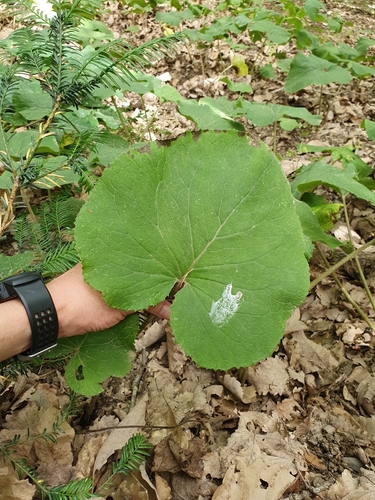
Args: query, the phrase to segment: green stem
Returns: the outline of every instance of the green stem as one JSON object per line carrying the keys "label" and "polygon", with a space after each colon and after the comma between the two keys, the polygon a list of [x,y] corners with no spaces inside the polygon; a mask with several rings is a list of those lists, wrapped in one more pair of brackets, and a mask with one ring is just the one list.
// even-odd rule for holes
{"label": "green stem", "polygon": [[322,99],[323,85],[320,85],[319,103],[319,105],[318,114],[320,115],[321,113]]}
{"label": "green stem", "polygon": [[310,283],[309,291],[313,288],[326,277],[330,275],[347,262],[352,259],[367,248],[375,244],[375,238],[373,238],[359,248],[356,249],[338,262],[329,268]]}
{"label": "green stem", "polygon": [[276,156],[277,144],[277,121],[274,121],[273,126],[273,152]]}
{"label": "green stem", "polygon": [[[348,301],[354,308],[360,316],[368,325],[375,332],[375,326],[368,317],[358,304],[352,299],[350,295],[344,287],[334,271],[331,274],[336,284]],[[325,265],[329,267],[329,263],[326,258],[318,243],[314,243]]]}
{"label": "green stem", "polygon": [[115,99],[112,95],[111,100],[111,101],[114,107],[121,122],[123,131],[124,131],[125,136],[129,142],[131,142],[131,138],[129,133],[128,132],[128,124],[127,124],[123,114],[117,105]]}
{"label": "green stem", "polygon": [[[358,257],[357,254],[354,259],[360,278],[367,295],[372,308],[375,312],[375,303],[372,295],[363,272],[363,270]],[[349,239],[352,246],[354,249],[354,243],[351,231],[346,201],[346,195],[342,195],[343,207],[345,220],[348,232]]]}

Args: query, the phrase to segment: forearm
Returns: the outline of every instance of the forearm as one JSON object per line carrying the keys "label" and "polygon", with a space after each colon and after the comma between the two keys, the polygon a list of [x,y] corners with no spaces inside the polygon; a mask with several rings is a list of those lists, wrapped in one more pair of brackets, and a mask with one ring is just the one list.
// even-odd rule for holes
{"label": "forearm", "polygon": [[31,346],[31,328],[24,306],[20,300],[11,300],[0,305],[0,361],[2,361],[26,350]]}
{"label": "forearm", "polygon": [[[46,285],[55,306],[57,312],[59,327],[59,338],[67,337],[105,330],[115,325],[132,312],[110,308],[103,299],[101,293],[95,290],[84,281],[81,263],[67,272],[56,278]],[[25,308],[19,299],[14,299],[0,304],[0,361],[25,351],[31,347],[31,329]],[[148,310],[152,313],[163,318],[170,318],[170,303],[165,300]]]}

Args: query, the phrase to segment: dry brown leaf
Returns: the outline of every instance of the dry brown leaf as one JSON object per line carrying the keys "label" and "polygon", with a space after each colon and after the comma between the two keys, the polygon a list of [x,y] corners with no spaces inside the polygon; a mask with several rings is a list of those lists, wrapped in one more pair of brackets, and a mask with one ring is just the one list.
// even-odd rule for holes
{"label": "dry brown leaf", "polygon": [[249,465],[242,463],[230,467],[224,478],[223,483],[214,493],[212,500],[279,500],[282,496],[297,480],[295,476],[296,472],[292,462],[274,457],[264,455],[257,458]]}
{"label": "dry brown leaf", "polygon": [[255,367],[249,367],[247,370],[247,380],[254,385],[259,395],[265,395],[269,394],[276,395],[289,395],[290,391],[288,385],[289,379],[289,375],[287,371],[288,365],[287,360],[281,359],[278,355],[274,358],[269,358],[259,363]]}
{"label": "dry brown leaf", "polygon": [[304,455],[304,457],[307,463],[316,469],[321,470],[326,470],[326,467],[324,463],[316,455],[312,453],[307,450],[305,450]]}
{"label": "dry brown leaf", "polygon": [[338,361],[333,357],[328,349],[308,339],[304,333],[301,331],[292,334],[284,339],[283,342],[285,349],[289,357],[290,366],[295,369],[301,368],[306,374],[318,372],[321,377],[334,376],[336,370],[338,366]]}
{"label": "dry brown leaf", "polygon": [[155,473],[155,483],[157,494],[159,500],[172,500],[171,489],[167,481],[163,478],[157,473]]}
{"label": "dry brown leaf", "polygon": [[296,308],[293,312],[290,318],[287,320],[284,332],[286,334],[291,333],[293,332],[307,329],[307,327],[305,323],[300,320],[301,316],[300,308]]}
{"label": "dry brown leaf", "polygon": [[[93,469],[95,474],[107,461],[110,456],[117,450],[121,449],[133,435],[140,431],[140,428],[145,425],[145,417],[147,401],[147,395],[144,395],[135,406],[128,414],[110,434],[99,451],[96,458]],[[120,428],[126,426],[133,426],[130,428]]]}
{"label": "dry brown leaf", "polygon": [[276,405],[276,410],[280,418],[286,421],[290,421],[294,419],[297,419],[301,417],[302,409],[300,405],[292,398],[287,398],[282,401]]}
{"label": "dry brown leaf", "polygon": [[178,375],[182,375],[187,358],[182,349],[175,341],[172,332],[171,327],[167,326],[165,330],[166,334],[167,346],[168,364],[170,371]]}
{"label": "dry brown leaf", "polygon": [[233,376],[228,373],[224,375],[222,382],[225,387],[238,399],[242,401],[243,403],[248,404],[256,401],[257,399],[256,391],[254,386],[242,386],[239,380]]}
{"label": "dry brown leaf", "polygon": [[145,487],[138,471],[131,474],[124,479],[111,495],[114,500],[123,500],[127,499],[136,500],[155,500],[156,498],[155,494],[149,495],[148,489]]}
{"label": "dry brown leaf", "polygon": [[344,470],[340,478],[336,482],[328,491],[327,499],[332,500],[373,500],[375,497],[375,474],[371,471],[364,471],[362,468],[363,475],[359,477],[353,477],[349,470]]}
{"label": "dry brown leaf", "polygon": [[32,500],[36,491],[36,487],[30,483],[26,480],[19,480],[16,476],[12,467],[11,466],[7,467],[1,459],[0,464],[0,490],[1,500]]}
{"label": "dry brown leaf", "polygon": [[95,437],[91,437],[88,441],[84,443],[80,449],[75,469],[75,478],[91,477],[93,473],[94,464],[98,453],[107,438],[107,434],[102,434]]}
{"label": "dry brown leaf", "polygon": [[[72,443],[75,433],[73,429],[67,422],[63,422],[59,427],[64,431],[56,436],[56,443],[52,443],[40,439],[35,442],[34,448],[39,464],[37,469],[42,478],[51,486],[55,486],[59,484],[64,484],[68,482],[72,479],[72,464],[73,460]],[[36,429],[40,434],[45,429],[52,429],[53,424],[59,416],[60,412],[57,408],[49,407],[41,416],[40,420]]]}
{"label": "dry brown leaf", "polygon": [[156,322],[151,325],[145,332],[138,336],[135,342],[135,346],[137,353],[148,347],[154,344],[160,340],[165,334],[165,327],[167,323],[167,320],[163,320],[162,322]]}

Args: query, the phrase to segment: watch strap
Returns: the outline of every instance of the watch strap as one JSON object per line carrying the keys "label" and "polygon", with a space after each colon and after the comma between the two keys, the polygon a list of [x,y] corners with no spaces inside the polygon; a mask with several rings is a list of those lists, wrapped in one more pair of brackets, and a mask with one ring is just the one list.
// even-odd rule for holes
{"label": "watch strap", "polygon": [[57,313],[50,294],[45,286],[42,278],[39,273],[33,272],[15,276],[2,281],[7,288],[11,288],[14,294],[19,297],[25,308],[31,326],[32,338],[31,347],[26,351],[18,355],[19,359],[26,360],[40,355],[56,346],[58,334],[58,320]]}

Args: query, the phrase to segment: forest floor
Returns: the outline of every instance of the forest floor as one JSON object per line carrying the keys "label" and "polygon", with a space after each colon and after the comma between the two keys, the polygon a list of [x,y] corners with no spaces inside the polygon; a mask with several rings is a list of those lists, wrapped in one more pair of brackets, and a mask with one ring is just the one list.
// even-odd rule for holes
{"label": "forest floor", "polygon": [[[116,476],[106,496],[113,499],[204,500],[305,500],[375,500],[375,334],[356,312],[329,275],[316,286],[287,323],[284,337],[271,356],[254,366],[226,372],[207,370],[197,367],[174,342],[172,333],[166,321],[157,322],[140,334],[136,344],[137,352],[131,373],[123,379],[111,378],[104,383],[104,390],[98,397],[80,399],[81,412],[78,417],[62,425],[65,431],[55,443],[25,444],[20,454],[35,464],[39,474],[51,485],[67,482],[73,478],[94,475],[98,489],[110,466],[110,459],[134,432],[142,432],[154,446],[151,457],[139,472],[126,477]],[[371,166],[375,165],[375,148],[359,125],[364,118],[375,120],[374,79],[356,80],[342,88],[334,84],[324,87],[321,109],[324,119],[320,127],[305,127],[289,132],[277,129],[276,152],[288,176],[314,156],[296,153],[298,143],[335,146],[351,145],[362,159]],[[0,410],[8,416],[2,430],[11,438],[26,427],[40,432],[55,420],[59,407],[67,398],[67,388],[59,367],[42,368],[39,372],[21,376],[5,386],[0,396]],[[177,55],[156,64],[150,71],[176,87],[185,98],[235,96],[218,77],[230,64],[230,49],[223,44],[200,51],[193,47],[182,47]],[[128,95],[128,117],[134,119],[134,133],[143,139],[156,140],[163,144],[194,128],[194,124],[177,113],[173,103],[162,103],[152,94],[145,94],[142,103],[137,95]],[[236,80],[249,83],[253,89],[250,100],[302,106],[317,114],[319,93],[310,87],[293,95],[283,92],[283,81],[259,79],[255,72]],[[137,44],[164,34],[150,14],[127,15],[125,7],[111,3],[104,20],[113,32]],[[326,1],[333,14],[353,23],[339,35],[347,43],[361,32],[375,32],[375,10],[366,2]],[[366,202],[351,197],[349,205],[352,232],[358,244],[368,241],[375,233],[374,209]],[[375,316],[353,265],[349,263],[337,271],[345,288],[374,322]],[[255,146],[260,140],[274,148],[274,127],[254,128],[247,124],[247,133]],[[370,289],[375,291],[375,248],[371,247],[361,260]],[[248,65],[269,57],[265,49],[241,39],[251,47],[245,54]],[[18,497],[9,495],[1,498],[31,500],[35,492],[34,485],[14,479],[21,489]],[[312,280],[325,269],[317,255],[311,262]],[[347,229],[340,218],[332,231],[338,237]],[[134,25],[141,27],[136,34],[127,29]],[[235,69],[230,69],[229,76],[235,80]],[[330,261],[341,256],[326,254]]]}

